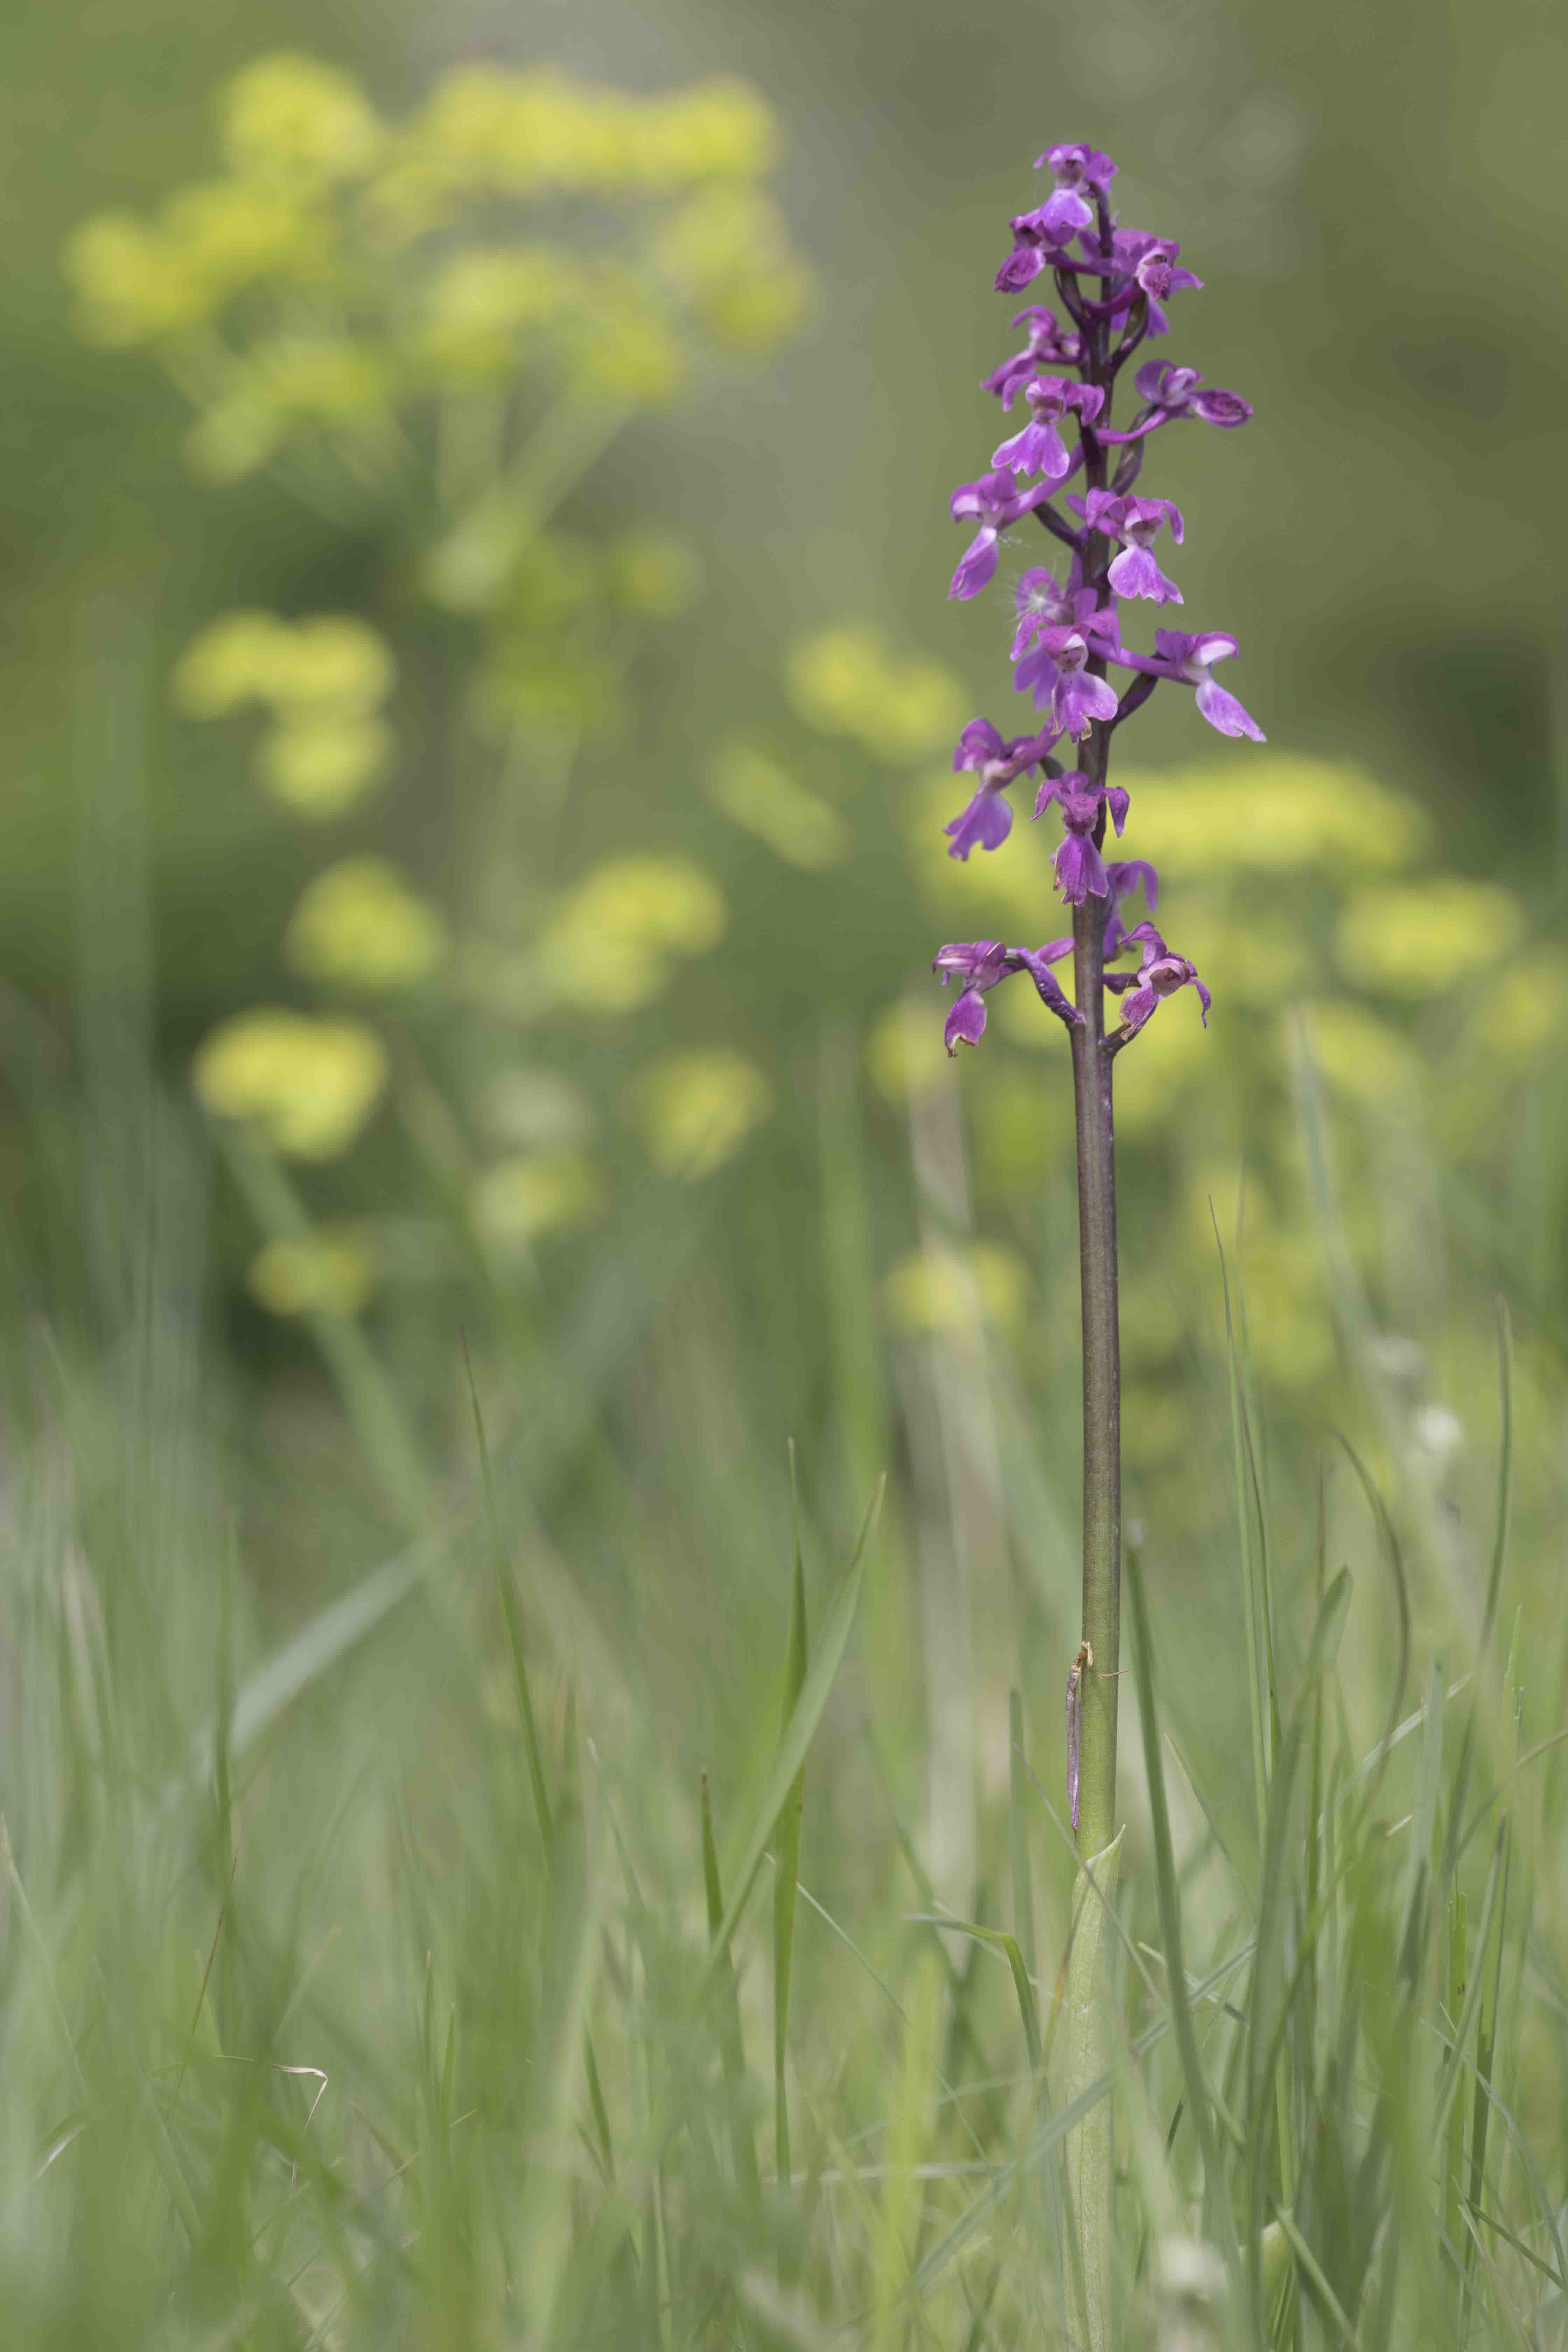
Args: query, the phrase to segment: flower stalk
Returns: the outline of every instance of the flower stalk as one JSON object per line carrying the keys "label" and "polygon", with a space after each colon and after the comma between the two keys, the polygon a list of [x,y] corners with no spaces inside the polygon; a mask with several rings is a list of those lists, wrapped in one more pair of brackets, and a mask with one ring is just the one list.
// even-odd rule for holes
{"label": "flower stalk", "polygon": [[[952,580],[952,597],[978,595],[996,578],[1008,533],[1029,518],[1071,555],[1065,581],[1039,565],[1024,568],[1015,588],[1014,684],[1045,718],[1038,733],[1008,738],[985,718],[965,726],[952,764],[974,779],[971,800],[946,827],[952,856],[999,850],[1013,828],[1012,786],[1037,773],[1035,820],[1057,806],[1064,832],[1052,861],[1056,887],[1071,910],[1071,933],[1032,950],[989,940],[942,947],[934,969],[962,984],[945,1019],[948,1052],[982,1040],[989,990],[1022,971],[1070,1035],[1079,1194],[1083,1384],[1083,1532],[1080,1633],[1068,1683],[1068,1801],[1081,1856],[1114,1868],[1121,1599],[1121,1414],[1112,1066],[1167,997],[1192,985],[1205,1025],[1211,999],[1191,961],[1171,949],[1150,919],[1123,924],[1122,903],[1139,891],[1152,917],[1159,879],[1147,861],[1106,859],[1108,830],[1121,836],[1131,796],[1109,779],[1111,738],[1163,683],[1193,688],[1197,712],[1221,735],[1264,740],[1250,714],[1210,674],[1237,646],[1229,635],[1155,628],[1152,653],[1123,643],[1121,608],[1184,603],[1152,551],[1163,531],[1180,548],[1186,520],[1171,500],[1133,495],[1153,436],[1184,418],[1233,429],[1252,415],[1246,401],[1170,362],[1144,362],[1133,380],[1141,405],[1125,428],[1112,423],[1120,375],[1143,341],[1167,333],[1166,302],[1201,281],[1179,264],[1175,242],[1117,226],[1107,194],[1117,166],[1098,150],[1062,144],[1037,158],[1055,184],[1044,204],[1012,219],[1013,249],[996,277],[997,290],[1016,291],[1049,268],[1068,324],[1041,304],[1016,314],[1027,342],[982,382],[1008,412],[1020,398],[1029,420],[992,452],[991,470],[952,493],[952,515],[979,526]],[[1096,2352],[1110,2340],[1114,2210],[1110,2118],[1100,2111],[1082,2125],[1068,2153],[1085,2342]],[[1084,2086],[1102,2074],[1110,2055],[1103,2005],[1081,1979],[1069,2026],[1068,2077]],[[1069,1002],[1052,970],[1071,956],[1074,991]],[[1110,676],[1119,668],[1132,674],[1120,693]],[[1135,950],[1137,970],[1117,968]]]}

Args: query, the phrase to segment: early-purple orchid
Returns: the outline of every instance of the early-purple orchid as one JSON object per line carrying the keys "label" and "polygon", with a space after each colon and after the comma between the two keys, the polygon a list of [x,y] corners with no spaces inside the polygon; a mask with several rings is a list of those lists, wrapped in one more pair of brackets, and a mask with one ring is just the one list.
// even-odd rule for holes
{"label": "early-purple orchid", "polygon": [[1107,973],[1105,985],[1121,994],[1121,1027],[1129,1039],[1142,1029],[1163,999],[1188,985],[1194,986],[1200,1003],[1202,1023],[1205,1026],[1213,998],[1190,960],[1170,950],[1152,923],[1145,921],[1127,931],[1122,945],[1141,944],[1143,955],[1137,973]]}
{"label": "early-purple orchid", "polygon": [[1225,428],[1235,428],[1251,419],[1252,405],[1234,393],[1216,387],[1205,388],[1198,371],[1162,362],[1148,362],[1139,369],[1133,382],[1144,407],[1131,427],[1122,432],[1101,429],[1100,439],[1112,445],[1128,445],[1142,439],[1166,423],[1189,415]]}
{"label": "early-purple orchid", "polygon": [[992,470],[974,482],[962,485],[953,493],[949,507],[953,520],[976,519],[982,526],[960,562],[950,587],[950,598],[967,599],[980,593],[994,575],[998,560],[997,544],[1001,532],[1042,503],[1050,495],[1051,484],[1047,481],[1020,493],[1010,470]]}
{"label": "early-purple orchid", "polygon": [[1200,714],[1220,733],[1262,742],[1267,739],[1238,699],[1214,681],[1210,674],[1213,663],[1237,654],[1237,639],[1226,633],[1190,634],[1162,629],[1156,631],[1156,652],[1179,678],[1196,687],[1195,702]]}
{"label": "early-purple orchid", "polygon": [[[1031,696],[1045,722],[1038,735],[1007,738],[986,719],[963,730],[953,764],[976,779],[971,802],[945,828],[952,855],[1000,848],[1015,828],[1008,788],[1029,770],[1039,772],[1034,815],[1058,809],[1063,831],[1051,856],[1055,886],[1071,914],[1070,933],[1030,950],[987,940],[943,946],[933,969],[956,988],[942,1030],[949,1055],[984,1038],[990,990],[1021,970],[1069,1032],[1076,1134],[1083,1376],[1082,1632],[1068,1680],[1068,1809],[1085,1863],[1114,1840],[1121,1581],[1121,1390],[1112,1081],[1116,1057],[1138,1042],[1163,998],[1194,988],[1205,1026],[1212,1000],[1194,964],[1154,927],[1160,879],[1147,860],[1108,858],[1104,851],[1131,822],[1129,792],[1109,777],[1112,737],[1154,694],[1192,689],[1201,719],[1224,735],[1263,740],[1255,720],[1211,674],[1237,646],[1228,633],[1154,628],[1152,648],[1130,641],[1142,608],[1184,603],[1152,552],[1163,530],[1183,544],[1185,519],[1170,499],[1140,494],[1141,472],[1158,430],[1185,416],[1230,429],[1249,419],[1249,404],[1180,363],[1143,360],[1132,378],[1139,404],[1126,424],[1112,415],[1122,374],[1146,339],[1168,332],[1166,304],[1201,283],[1173,240],[1119,225],[1111,210],[1112,159],[1089,146],[1059,144],[1040,155],[1054,184],[1042,205],[1011,220],[1013,249],[995,283],[1010,290],[1050,271],[1059,310],[1038,303],[1017,314],[1029,341],[982,381],[1009,412],[1021,395],[1029,419],[994,451],[991,471],[954,493],[952,513],[978,526],[949,593],[973,598],[995,578],[1001,534],[1030,513],[1068,556],[1023,569],[1015,587],[1011,653],[1015,688]],[[1081,2174],[1081,2273],[1099,2307],[1087,2313],[1094,2341],[1111,2337],[1102,2250],[1112,2229],[1114,2179],[1108,2140]],[[1100,2025],[1089,2019],[1081,2027],[1085,2080],[1110,2063]],[[1071,1003],[1053,973],[1071,957]],[[1126,903],[1141,892],[1147,915],[1129,924]]]}
{"label": "early-purple orchid", "polygon": [[1106,580],[1117,595],[1128,599],[1142,598],[1159,603],[1183,603],[1181,592],[1161,571],[1150,549],[1161,528],[1168,527],[1174,543],[1183,543],[1185,524],[1180,509],[1167,499],[1120,497],[1103,490],[1090,490],[1085,499],[1068,501],[1085,516],[1089,527],[1119,543],[1124,551],[1109,564]]}
{"label": "early-purple orchid", "polygon": [[942,975],[944,984],[955,977],[963,983],[948,1013],[944,1025],[944,1043],[951,1057],[960,1043],[978,1044],[986,1022],[985,994],[1001,981],[1020,970],[1028,971],[1042,1002],[1069,1027],[1081,1025],[1083,1015],[1069,1003],[1048,967],[1052,959],[1049,950],[1033,950],[1006,947],[995,940],[944,945],[933,960],[932,969]]}
{"label": "early-purple orchid", "polygon": [[1075,411],[1084,423],[1092,422],[1103,406],[1104,394],[1098,386],[1072,383],[1061,376],[1047,375],[1029,381],[1024,390],[1031,422],[994,451],[993,465],[1024,477],[1039,473],[1049,485],[1058,485],[1071,475],[1082,459],[1070,457],[1057,428],[1063,418]]}
{"label": "early-purple orchid", "polygon": [[1036,736],[1005,740],[990,720],[977,717],[963,729],[953,757],[954,772],[973,772],[979,785],[964,809],[943,828],[950,838],[949,856],[965,861],[974,845],[989,850],[999,847],[1012,831],[1013,811],[1005,795],[1009,784],[1046,758],[1058,732],[1049,725]]}

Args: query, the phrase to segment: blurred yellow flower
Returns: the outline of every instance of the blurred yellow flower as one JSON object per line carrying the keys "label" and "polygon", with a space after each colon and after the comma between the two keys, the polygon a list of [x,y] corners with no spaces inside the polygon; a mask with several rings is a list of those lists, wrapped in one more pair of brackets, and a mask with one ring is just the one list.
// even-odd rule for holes
{"label": "blurred yellow flower", "polygon": [[352,614],[326,614],[291,623],[260,610],[238,610],[222,616],[205,627],[184,652],[173,673],[172,692],[176,707],[192,719],[211,719],[227,714],[251,699],[280,708],[357,713],[372,710],[389,694],[394,678],[392,656],[384,642],[370,625]]}
{"label": "blurred yellow flower", "polygon": [[1166,1128],[1178,1106],[1190,1104],[1195,1089],[1206,1079],[1221,1077],[1224,1046],[1178,1001],[1159,1009],[1147,1026],[1114,1061],[1113,1096],[1117,1134],[1126,1139],[1145,1139]]}
{"label": "blurred yellow flower", "polygon": [[910,1254],[889,1271],[881,1284],[884,1305],[893,1327],[906,1335],[941,1337],[970,1331],[983,1321],[1013,1334],[1024,1325],[1029,1279],[1024,1262],[1013,1249],[978,1240],[963,1248],[929,1248]]}
{"label": "blurred yellow flower", "polygon": [[[1306,1039],[1314,1061],[1335,1090],[1373,1109],[1394,1108],[1409,1097],[1420,1083],[1422,1062],[1408,1040],[1386,1023],[1355,1004],[1336,1000],[1315,1003],[1306,1016]],[[1280,1018],[1280,1051],[1287,1063],[1294,1048],[1294,1016],[1288,1013]]]}
{"label": "blurred yellow flower", "polygon": [[1114,779],[1132,793],[1131,825],[1138,855],[1149,856],[1165,873],[1206,875],[1228,867],[1277,873],[1310,867],[1392,869],[1409,863],[1426,846],[1431,830],[1424,811],[1350,765],[1266,751],[1237,764],[1201,762],[1164,771],[1118,770]]}
{"label": "blurred yellow flower", "polygon": [[851,829],[839,812],[801,785],[790,772],[743,736],[731,736],[718,747],[709,761],[704,786],[709,801],[740,828],[762,841],[785,862],[808,871],[823,870],[841,861],[852,845]]}
{"label": "blurred yellow flower", "polygon": [[742,1055],[727,1048],[691,1049],[665,1057],[640,1071],[628,1092],[629,1108],[657,1169],[665,1175],[691,1181],[706,1177],[732,1158],[754,1129],[772,1114],[773,1093],[763,1073]]}
{"label": "blurred yellow flower", "polygon": [[479,381],[514,368],[519,358],[518,339],[522,331],[552,322],[582,304],[582,265],[568,251],[552,246],[525,245],[509,247],[475,247],[453,256],[441,266],[430,288],[427,314],[418,341],[426,356],[442,373]]}
{"label": "blurred yellow flower", "polygon": [[773,200],[755,188],[722,181],[705,188],[662,222],[654,240],[654,257],[670,282],[693,307],[719,342],[743,351],[764,350],[791,333],[808,313],[816,291],[812,273],[794,254],[784,216]]}
{"label": "blurred yellow flower", "polygon": [[1500,886],[1439,875],[1423,880],[1366,888],[1356,895],[1342,912],[1335,931],[1334,950],[1341,971],[1357,987],[1414,999],[1446,993],[1514,953],[1526,931],[1525,913],[1517,899]]}
{"label": "blurred yellow flower", "polygon": [[209,1034],[195,1056],[192,1076],[203,1107],[217,1116],[256,1122],[277,1150],[289,1156],[319,1161],[337,1157],[353,1143],[381,1098],[389,1074],[386,1050],[374,1032],[354,1022],[317,1019],[279,1008],[258,1008],[232,1017]]}
{"label": "blurred yellow flower", "polygon": [[448,945],[446,925],[436,908],[411,890],[392,864],[371,854],[342,860],[316,877],[305,889],[284,936],[284,959],[305,978],[365,991],[410,987],[428,978],[443,961]]}
{"label": "blurred yellow flower", "polygon": [[762,175],[772,170],[779,158],[781,144],[775,114],[753,87],[737,79],[716,77],[643,105],[630,138],[631,159],[641,179],[658,184],[673,184],[711,176]]}
{"label": "blurred yellow flower", "polygon": [[359,1313],[374,1295],[381,1276],[381,1258],[372,1235],[360,1226],[342,1224],[319,1227],[308,1236],[274,1239],[267,1244],[253,1261],[247,1276],[248,1287],[258,1303],[272,1314],[288,1318],[320,1310],[346,1316]]}
{"label": "blurred yellow flower", "polygon": [[942,1040],[942,1009],[936,998],[933,980],[933,997],[930,1007],[909,998],[901,998],[875,1017],[865,1047],[868,1065],[874,1086],[886,1101],[898,1107],[937,1086],[956,1084],[956,1074]]}
{"label": "blurred yellow flower", "polygon": [[272,795],[297,814],[311,821],[326,822],[342,815],[363,800],[384,778],[396,746],[392,730],[378,718],[325,718],[289,719],[272,728],[257,751],[255,764],[258,778]]}
{"label": "blurred yellow flower", "polygon": [[682,857],[646,853],[614,858],[594,870],[573,888],[545,922],[540,937],[537,966],[541,985],[550,997],[608,1013],[629,1012],[654,999],[668,983],[673,960],[701,955],[718,942],[727,925],[727,908],[718,887],[702,868]]}
{"label": "blurred yellow flower", "polygon": [[1568,953],[1547,942],[1531,945],[1528,955],[1488,983],[1485,998],[1472,1012],[1471,1026],[1487,1049],[1505,1056],[1515,1067],[1529,1067],[1542,1054],[1559,1051],[1568,1032]]}
{"label": "blurred yellow flower", "polygon": [[483,1173],[474,1188],[472,1205],[476,1224],[487,1241],[501,1251],[523,1250],[548,1232],[584,1228],[602,1217],[609,1199],[608,1182],[599,1165],[579,1150],[559,1150],[523,1154],[497,1163]]}
{"label": "blurred yellow flower", "polygon": [[258,176],[326,184],[363,175],[374,160],[384,135],[375,113],[355,83],[339,69],[307,55],[281,51],[257,58],[229,80],[222,96],[223,142],[235,170]]}
{"label": "blurred yellow flower", "polygon": [[968,702],[961,681],[942,666],[923,658],[905,659],[891,653],[878,633],[858,625],[844,625],[809,635],[794,646],[786,662],[786,687],[795,709],[807,723],[829,734],[847,734],[860,741],[874,756],[896,763],[917,760],[952,745],[964,719]]}

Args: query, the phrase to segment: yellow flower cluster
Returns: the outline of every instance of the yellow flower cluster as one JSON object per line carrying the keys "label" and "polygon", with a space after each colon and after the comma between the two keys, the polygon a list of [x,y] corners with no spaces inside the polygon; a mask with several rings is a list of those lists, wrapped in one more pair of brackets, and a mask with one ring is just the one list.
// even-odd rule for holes
{"label": "yellow flower cluster", "polygon": [[369,993],[415,987],[436,972],[447,952],[447,927],[437,910],[411,889],[395,867],[383,858],[370,855],[342,860],[316,877],[303,893],[283,939],[285,960],[304,977],[331,986]]}
{"label": "yellow flower cluster", "polygon": [[388,1071],[386,1051],[374,1033],[357,1023],[310,1018],[284,1008],[258,1008],[236,1016],[213,1032],[197,1053],[193,1074],[198,1099],[215,1116],[253,1123],[279,1153],[306,1160],[327,1160],[339,1156],[353,1143],[374,1112],[385,1087]]}
{"label": "yellow flower cluster", "polygon": [[224,615],[199,634],[182,656],[172,678],[174,705],[189,718],[209,721],[257,703],[268,712],[269,723],[256,751],[255,772],[269,793],[298,815],[312,821],[331,821],[360,803],[385,775],[395,741],[379,709],[394,686],[393,656],[370,625],[353,615],[328,614],[291,623],[262,611],[246,610]]}
{"label": "yellow flower cluster", "polygon": [[773,1090],[764,1076],[745,1056],[726,1048],[691,1050],[665,1056],[641,1071],[629,1091],[628,1108],[656,1168],[669,1177],[692,1182],[710,1174],[732,1158],[757,1126],[769,1117],[773,1107]]}
{"label": "yellow flower cluster", "polygon": [[609,1015],[629,1013],[652,1001],[669,983],[676,961],[701,955],[716,944],[727,927],[727,908],[718,886],[703,869],[689,859],[647,853],[616,857],[596,867],[563,898],[545,922],[537,947],[537,982],[545,999]]}
{"label": "yellow flower cluster", "polygon": [[744,736],[731,736],[716,748],[708,766],[704,785],[708,799],[737,827],[764,843],[781,859],[806,871],[820,871],[840,863],[853,844],[849,825],[840,812],[800,783],[793,774],[765,750]]}
{"label": "yellow flower cluster", "polygon": [[816,633],[797,643],[786,665],[786,684],[792,703],[803,720],[825,733],[852,737],[876,759],[900,764],[924,759],[951,746],[968,713],[963,683],[942,666],[924,657],[896,655],[875,631],[852,624]]}

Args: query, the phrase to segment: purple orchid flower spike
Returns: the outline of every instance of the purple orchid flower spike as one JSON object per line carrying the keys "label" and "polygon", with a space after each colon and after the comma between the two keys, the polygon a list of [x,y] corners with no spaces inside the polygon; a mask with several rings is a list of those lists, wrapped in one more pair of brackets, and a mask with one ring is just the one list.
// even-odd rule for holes
{"label": "purple orchid flower spike", "polygon": [[1233,429],[1247,422],[1253,415],[1251,404],[1237,394],[1216,387],[1205,388],[1198,371],[1162,362],[1149,362],[1137,371],[1135,387],[1145,407],[1131,427],[1122,432],[1102,431],[1099,436],[1107,443],[1121,445],[1140,441],[1163,425],[1186,415],[1220,426]]}
{"label": "purple orchid flower spike", "polygon": [[1160,604],[1184,602],[1180,591],[1161,571],[1152,552],[1152,543],[1162,528],[1168,527],[1176,544],[1183,543],[1185,524],[1180,509],[1170,500],[1114,496],[1107,491],[1091,489],[1085,499],[1069,501],[1084,513],[1090,528],[1121,543],[1123,551],[1112,561],[1106,574],[1109,584],[1120,597],[1146,599]]}
{"label": "purple orchid flower spike", "polygon": [[949,592],[950,599],[967,599],[980,593],[994,575],[998,561],[997,545],[1000,533],[1049,497],[1050,484],[1043,483],[1020,494],[1011,472],[997,469],[971,483],[961,485],[953,493],[949,507],[953,520],[978,519],[982,527],[957,566]]}
{"label": "purple orchid flower spike", "polygon": [[943,1036],[949,1056],[955,1055],[959,1044],[977,1045],[985,1029],[985,994],[1001,981],[1019,970],[1027,970],[1041,1001],[1069,1026],[1082,1025],[1083,1015],[1069,1003],[1049,969],[1049,951],[1009,948],[995,940],[948,944],[940,950],[931,965],[946,983],[954,977],[963,983],[945,1019]]}
{"label": "purple orchid flower spike", "polygon": [[1055,312],[1046,306],[1035,304],[1016,314],[1011,323],[1016,326],[1029,322],[1026,346],[982,380],[982,388],[999,395],[1005,412],[1010,410],[1014,395],[1029,379],[1058,366],[1078,367],[1082,356],[1082,340],[1074,330],[1060,328]]}
{"label": "purple orchid flower spike", "polygon": [[1126,933],[1124,944],[1141,943],[1142,950],[1142,964],[1137,973],[1107,974],[1105,983],[1121,995],[1121,1024],[1128,1039],[1138,1034],[1162,1000],[1187,985],[1194,986],[1199,999],[1203,1024],[1205,1027],[1213,999],[1190,960],[1171,950],[1152,923],[1143,921]]}
{"label": "purple orchid flower spike", "polygon": [[990,721],[981,717],[969,722],[963,730],[952,760],[955,772],[970,771],[979,777],[978,788],[963,812],[943,828],[950,838],[949,856],[965,862],[973,846],[994,850],[1006,839],[1012,828],[1013,810],[1005,796],[1007,786],[1045,757],[1058,736],[1050,726],[1036,736],[1005,740]]}
{"label": "purple orchid flower spike", "polygon": [[1052,487],[1068,478],[1079,461],[1070,457],[1057,428],[1063,418],[1076,411],[1084,425],[1091,424],[1103,408],[1104,394],[1098,386],[1073,383],[1059,376],[1041,376],[1027,383],[1025,394],[1030,412],[1030,423],[993,452],[993,466],[1025,476],[1039,472]]}
{"label": "purple orchid flower spike", "polygon": [[1197,710],[1218,732],[1235,738],[1247,737],[1261,744],[1267,738],[1237,699],[1213,680],[1210,673],[1213,663],[1237,654],[1237,641],[1228,634],[1214,632],[1194,635],[1162,629],[1156,631],[1156,649],[1161,661],[1170,666],[1168,673],[1195,687]]}

